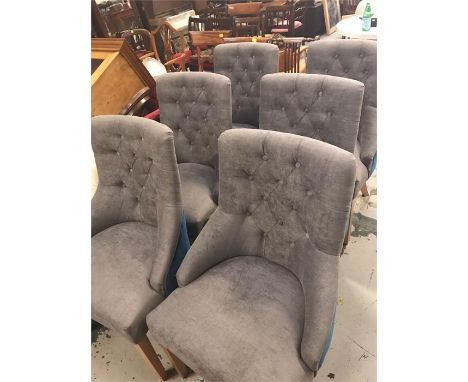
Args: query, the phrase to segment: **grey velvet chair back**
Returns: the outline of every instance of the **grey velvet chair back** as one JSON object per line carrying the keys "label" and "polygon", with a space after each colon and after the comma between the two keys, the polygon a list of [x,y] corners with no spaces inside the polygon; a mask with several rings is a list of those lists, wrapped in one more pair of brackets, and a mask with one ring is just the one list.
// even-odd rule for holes
{"label": "grey velvet chair back", "polygon": [[353,79],[362,82],[365,86],[365,91],[363,104],[375,107],[377,107],[377,42],[370,40],[348,39],[340,39],[336,40],[328,40],[313,42],[308,45],[307,55],[306,72],[313,74],[323,74]]}
{"label": "grey velvet chair back", "polygon": [[233,123],[248,124],[258,126],[259,103],[260,87],[260,81],[263,75],[278,72],[279,51],[278,47],[272,44],[262,43],[231,43],[218,45],[214,50],[214,71],[231,79],[232,91],[232,101]]}
{"label": "grey velvet chair back", "polygon": [[281,131],[317,139],[339,147],[350,152],[354,152],[359,126],[364,88],[363,84],[354,80],[322,75],[299,74],[293,73],[278,73],[264,76],[261,81],[260,112],[260,129]]}
{"label": "grey velvet chair back", "polygon": [[216,166],[218,149],[217,142],[219,135],[224,131],[232,127],[231,84],[230,79],[218,74],[203,72],[166,73],[158,78],[157,92],[161,114],[160,119],[162,123],[170,127],[174,131],[176,155],[178,163],[196,163],[207,165]]}
{"label": "grey velvet chair back", "polygon": [[170,210],[179,220],[182,213],[180,183],[174,147],[174,137],[172,131],[166,126],[154,121],[138,117],[137,116],[99,116],[92,118],[92,132],[91,139],[99,180],[98,186],[92,201],[92,235],[97,233],[113,225],[125,222],[141,222],[156,226],[164,218],[164,214]]}
{"label": "grey velvet chair back", "polygon": [[296,276],[303,286],[305,302],[305,322],[301,349],[302,357],[312,370],[316,370],[331,322],[336,299],[338,262],[346,227],[355,182],[355,160],[353,155],[337,147],[309,138],[278,132],[244,129],[234,129],[222,134],[219,141],[220,159],[220,185],[219,210],[232,217],[231,224],[222,228],[232,231],[231,241],[224,241],[224,251],[244,255],[255,255],[262,256],[288,269]]}

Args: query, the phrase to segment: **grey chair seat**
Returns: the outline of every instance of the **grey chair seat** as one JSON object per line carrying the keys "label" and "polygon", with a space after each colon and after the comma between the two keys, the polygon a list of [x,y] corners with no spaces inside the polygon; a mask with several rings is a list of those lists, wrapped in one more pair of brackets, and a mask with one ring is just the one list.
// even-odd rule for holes
{"label": "grey chair seat", "polygon": [[238,256],[225,261],[213,267],[192,283],[175,291],[146,318],[151,332],[156,334],[160,343],[170,345],[171,351],[207,380],[226,381],[286,381],[313,380],[313,373],[303,362],[299,352],[303,331],[304,301],[301,283],[289,270],[265,258],[256,256]]}
{"label": "grey chair seat", "polygon": [[125,222],[110,227],[98,233],[92,237],[92,318],[108,327],[118,331],[136,344],[143,338],[147,331],[145,316],[163,300],[163,296],[159,295],[150,285],[149,280],[157,245],[157,228],[148,224],[139,222]]}
{"label": "grey chair seat", "polygon": [[258,129],[258,127],[253,125],[240,123],[233,123],[232,126],[233,129],[238,128],[245,128],[254,129]]}
{"label": "grey chair seat", "polygon": [[216,171],[210,166],[194,163],[182,163],[178,165],[181,182],[181,189],[183,206],[186,218],[188,223],[195,224],[205,222],[217,207],[216,201],[217,177]]}
{"label": "grey chair seat", "polygon": [[356,160],[356,179],[355,188],[353,196],[354,199],[359,193],[359,192],[369,177],[368,170],[366,166],[364,165],[360,159],[360,146],[359,142],[356,142],[354,153]]}

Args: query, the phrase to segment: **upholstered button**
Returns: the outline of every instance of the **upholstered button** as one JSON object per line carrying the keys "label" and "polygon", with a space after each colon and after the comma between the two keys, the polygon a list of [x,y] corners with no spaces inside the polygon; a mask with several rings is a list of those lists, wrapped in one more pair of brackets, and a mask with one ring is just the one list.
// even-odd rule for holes
{"label": "upholstered button", "polygon": [[262,158],[265,162],[266,161],[268,160],[268,156],[267,155],[263,155]]}
{"label": "upholstered button", "polygon": [[118,151],[116,151],[117,156],[120,156],[120,152]]}
{"label": "upholstered button", "polygon": [[323,92],[321,91],[319,91],[318,95],[321,96],[322,96]]}
{"label": "upholstered button", "polygon": [[327,113],[328,118],[329,117],[330,117],[332,113],[329,111]]}
{"label": "upholstered button", "polygon": [[129,170],[129,173],[133,173],[133,169],[131,167]]}
{"label": "upholstered button", "polygon": [[309,190],[305,193],[309,196],[313,195],[312,194],[312,191]]}
{"label": "upholstered button", "polygon": [[296,162],[295,165],[296,168],[299,168],[301,166],[300,162]]}
{"label": "upholstered button", "polygon": [[269,198],[268,194],[264,194],[263,196],[263,200],[265,200],[265,201],[269,199]]}
{"label": "upholstered button", "polygon": [[297,93],[296,89],[295,91],[294,89],[293,94],[296,95]]}
{"label": "upholstered button", "polygon": [[207,121],[207,117],[204,117],[204,121]]}
{"label": "upholstered button", "polygon": [[348,67],[347,69],[346,67],[344,70],[345,73],[348,73],[349,71]]}
{"label": "upholstered button", "polygon": [[253,181],[254,179],[253,175],[250,175],[249,178],[249,180]]}
{"label": "upholstered button", "polygon": [[308,107],[304,108],[304,112],[308,112],[310,110],[307,108]]}
{"label": "upholstered button", "polygon": [[284,183],[282,179],[278,180],[278,183],[281,185]]}
{"label": "upholstered button", "polygon": [[290,242],[290,247],[293,248],[295,247],[295,243],[294,242]]}
{"label": "upholstered button", "polygon": [[247,211],[246,214],[247,216],[251,216],[251,212],[249,211]]}
{"label": "upholstered button", "polygon": [[179,100],[176,100],[176,104],[179,104]]}
{"label": "upholstered button", "polygon": [[278,220],[278,224],[282,226],[284,225],[284,221],[280,220],[279,222]]}
{"label": "upholstered button", "polygon": [[298,125],[294,123],[293,126],[293,128],[296,128],[297,126]]}
{"label": "upholstered button", "polygon": [[282,105],[281,110],[284,111],[285,109],[284,105],[283,107]]}
{"label": "upholstered button", "polygon": [[186,119],[189,119],[189,115],[186,115]]}
{"label": "upholstered button", "polygon": [[334,54],[336,55],[333,57],[337,59],[338,58],[338,54]]}
{"label": "upholstered button", "polygon": [[292,208],[293,211],[297,211],[297,209],[298,209],[296,205],[293,205]]}
{"label": "upholstered button", "polygon": [[363,53],[360,53],[359,56],[360,58],[364,57]]}
{"label": "upholstered button", "polygon": [[305,237],[306,235],[306,238],[309,238],[310,237],[308,233],[306,233]]}
{"label": "upholstered button", "polygon": [[368,74],[368,70],[367,69],[363,71],[365,72],[363,73]]}
{"label": "upholstered button", "polygon": [[330,71],[327,69],[325,69],[325,73],[328,73]]}
{"label": "upholstered button", "polygon": [[206,89],[204,85],[202,89],[204,91],[206,91]]}

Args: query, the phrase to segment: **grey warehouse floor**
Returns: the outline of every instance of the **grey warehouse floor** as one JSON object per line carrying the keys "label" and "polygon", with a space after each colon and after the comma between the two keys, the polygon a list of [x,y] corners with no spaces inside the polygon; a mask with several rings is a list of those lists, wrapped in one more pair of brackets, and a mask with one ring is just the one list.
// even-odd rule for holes
{"label": "grey warehouse floor", "polygon": [[[376,382],[376,364],[377,346],[376,342],[377,314],[376,269],[377,255],[376,251],[377,241],[376,235],[377,217],[377,178],[375,172],[368,182],[369,197],[358,197],[353,218],[353,229],[349,243],[341,258],[336,323],[332,344],[323,365],[314,381],[319,382]],[[97,332],[97,337],[92,344],[92,380],[101,382],[120,381],[160,381],[159,376],[150,368],[134,346],[118,334],[107,329]],[[168,381],[173,382],[179,381],[196,382],[204,381],[202,377],[192,373],[183,381],[172,368]],[[155,346],[157,353],[161,355],[166,369],[170,369],[171,365],[159,347]],[[149,335],[151,341],[154,345],[158,343]]]}

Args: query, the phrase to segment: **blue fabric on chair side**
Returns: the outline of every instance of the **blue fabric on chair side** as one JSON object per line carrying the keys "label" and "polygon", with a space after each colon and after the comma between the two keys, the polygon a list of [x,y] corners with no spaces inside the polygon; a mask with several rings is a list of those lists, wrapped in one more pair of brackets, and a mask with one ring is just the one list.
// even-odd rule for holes
{"label": "blue fabric on chair side", "polygon": [[369,177],[373,175],[372,174],[374,171],[376,167],[377,163],[377,152],[376,152],[372,160],[370,167],[369,173]]}
{"label": "blue fabric on chair side", "polygon": [[174,256],[167,275],[165,285],[166,294],[170,295],[178,286],[176,278],[176,274],[186,254],[190,248],[190,243],[188,235],[187,228],[186,219],[184,214],[182,214],[179,237],[177,245]]}
{"label": "blue fabric on chair side", "polygon": [[332,323],[329,330],[327,338],[321,357],[318,368],[320,369],[325,359],[327,353],[331,344],[332,339],[336,320],[336,306],[333,314],[333,318]]}

